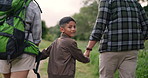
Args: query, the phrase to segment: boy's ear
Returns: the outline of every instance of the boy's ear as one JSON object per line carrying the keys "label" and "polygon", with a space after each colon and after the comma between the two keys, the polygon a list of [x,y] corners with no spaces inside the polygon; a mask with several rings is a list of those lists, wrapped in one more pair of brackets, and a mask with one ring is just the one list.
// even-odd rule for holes
{"label": "boy's ear", "polygon": [[62,27],[60,27],[60,31],[63,33],[64,32],[64,28]]}

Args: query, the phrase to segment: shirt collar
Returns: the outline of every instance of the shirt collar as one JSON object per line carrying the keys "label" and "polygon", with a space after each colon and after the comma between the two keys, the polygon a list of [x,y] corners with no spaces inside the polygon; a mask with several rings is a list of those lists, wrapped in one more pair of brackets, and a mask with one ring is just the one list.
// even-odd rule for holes
{"label": "shirt collar", "polygon": [[61,36],[59,37],[64,38],[71,38],[71,37],[64,33],[61,33]]}

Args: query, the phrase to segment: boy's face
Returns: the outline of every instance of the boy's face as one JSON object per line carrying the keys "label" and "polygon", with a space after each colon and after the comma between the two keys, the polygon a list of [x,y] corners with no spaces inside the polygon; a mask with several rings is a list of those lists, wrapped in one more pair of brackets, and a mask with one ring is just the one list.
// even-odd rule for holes
{"label": "boy's face", "polygon": [[60,27],[61,32],[65,33],[66,34],[71,37],[75,36],[76,30],[76,23],[73,21],[68,22],[70,23],[65,24],[65,27]]}

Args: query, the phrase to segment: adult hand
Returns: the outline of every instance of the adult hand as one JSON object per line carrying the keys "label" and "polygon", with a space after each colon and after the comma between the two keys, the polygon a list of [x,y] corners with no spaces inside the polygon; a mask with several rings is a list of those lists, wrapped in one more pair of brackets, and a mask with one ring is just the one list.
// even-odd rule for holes
{"label": "adult hand", "polygon": [[89,57],[90,53],[89,49],[88,51],[87,49],[84,53],[85,58],[86,57]]}
{"label": "adult hand", "polygon": [[94,46],[97,42],[98,41],[89,41],[85,52],[84,55],[85,57],[89,57],[90,53],[90,52]]}
{"label": "adult hand", "polygon": [[44,50],[43,48],[42,52],[46,52],[45,48]]}

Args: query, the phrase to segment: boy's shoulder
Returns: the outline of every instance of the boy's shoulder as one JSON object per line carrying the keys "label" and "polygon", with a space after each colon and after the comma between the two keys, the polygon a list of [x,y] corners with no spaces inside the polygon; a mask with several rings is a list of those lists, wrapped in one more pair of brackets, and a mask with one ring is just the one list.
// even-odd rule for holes
{"label": "boy's shoulder", "polygon": [[74,39],[70,38],[64,38],[64,41],[67,42],[71,43],[76,42]]}
{"label": "boy's shoulder", "polygon": [[70,38],[63,38],[62,41],[64,44],[70,45],[74,43],[76,43],[76,41],[74,39]]}

